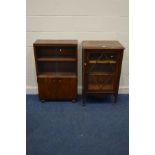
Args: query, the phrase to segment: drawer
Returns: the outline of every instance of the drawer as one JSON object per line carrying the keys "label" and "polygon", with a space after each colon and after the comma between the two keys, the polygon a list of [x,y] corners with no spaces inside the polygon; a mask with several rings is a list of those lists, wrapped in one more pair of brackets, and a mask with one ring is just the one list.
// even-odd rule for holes
{"label": "drawer", "polygon": [[88,83],[87,87],[88,91],[112,91],[114,88],[114,75],[101,75],[95,74],[97,75],[89,75],[88,78]]}

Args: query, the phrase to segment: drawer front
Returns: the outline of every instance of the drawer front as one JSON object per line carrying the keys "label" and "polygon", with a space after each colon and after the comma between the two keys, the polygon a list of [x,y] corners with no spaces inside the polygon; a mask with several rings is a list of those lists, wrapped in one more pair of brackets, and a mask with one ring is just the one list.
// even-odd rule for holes
{"label": "drawer front", "polygon": [[88,82],[87,89],[88,91],[99,92],[97,91],[101,92],[108,91],[113,91],[114,89],[114,76],[112,75],[89,75],[88,78]]}
{"label": "drawer front", "polygon": [[48,100],[61,99],[59,100],[64,99],[75,99],[77,96],[77,78],[68,78],[70,77],[64,78],[53,78],[49,77],[51,78],[38,78],[38,83],[39,95],[40,99]]}

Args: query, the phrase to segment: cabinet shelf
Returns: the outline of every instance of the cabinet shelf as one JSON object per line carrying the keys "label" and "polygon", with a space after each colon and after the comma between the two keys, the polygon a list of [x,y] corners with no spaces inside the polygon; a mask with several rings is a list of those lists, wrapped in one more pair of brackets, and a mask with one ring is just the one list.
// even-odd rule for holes
{"label": "cabinet shelf", "polygon": [[113,90],[113,85],[109,85],[111,84],[107,85],[109,84],[102,86],[100,87],[99,85],[89,84],[88,87],[89,90],[94,90],[92,91],[98,90],[96,91],[101,90]]}
{"label": "cabinet shelf", "polygon": [[37,58],[37,61],[45,61],[58,62],[75,62],[76,60],[76,58]]}
{"label": "cabinet shelf", "polygon": [[92,72],[87,75],[93,76],[97,76],[100,75],[98,76],[102,75],[100,76],[104,75],[102,76],[107,75],[114,75],[114,73],[101,72]]}
{"label": "cabinet shelf", "polygon": [[89,63],[92,64],[116,64],[116,61],[110,60],[90,60]]}
{"label": "cabinet shelf", "polygon": [[77,74],[76,76],[76,73],[68,72],[41,72],[43,73],[39,73],[38,76],[40,78],[44,78],[57,77],[67,77],[76,78]]}

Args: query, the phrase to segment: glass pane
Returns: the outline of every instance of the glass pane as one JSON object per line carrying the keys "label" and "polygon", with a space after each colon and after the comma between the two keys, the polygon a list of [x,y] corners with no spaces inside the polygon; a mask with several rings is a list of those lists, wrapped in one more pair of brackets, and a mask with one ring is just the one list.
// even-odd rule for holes
{"label": "glass pane", "polygon": [[59,47],[61,48],[53,47],[38,47],[37,52],[36,51],[37,58],[69,58],[67,57],[75,58],[76,56],[75,48],[61,47],[63,48]]}
{"label": "glass pane", "polygon": [[76,69],[76,63],[72,62],[60,62],[44,61],[39,61],[41,62],[37,62],[38,68],[38,70],[39,74],[44,75],[44,74],[53,75],[51,74],[55,75],[53,74],[58,75],[72,75],[74,74],[75,76],[76,72],[75,73]]}
{"label": "glass pane", "polygon": [[109,74],[107,73],[112,74],[116,71],[115,70],[116,65],[114,64],[105,64],[93,63],[91,64],[90,62],[89,67],[89,74],[96,74],[94,73],[99,74],[107,74],[105,73]]}
{"label": "glass pane", "polygon": [[76,69],[76,63],[74,62],[58,62],[57,66],[58,64],[57,68],[57,72],[64,72],[75,73]]}
{"label": "glass pane", "polygon": [[106,52],[108,53],[102,52],[91,52],[89,55],[89,60],[116,60],[117,58],[117,53],[115,52]]}
{"label": "glass pane", "polygon": [[96,91],[101,90],[99,91],[104,90],[113,90],[113,85],[114,81],[113,80],[113,76],[107,75],[102,76],[98,75],[93,76],[95,75],[91,76],[89,76],[88,79],[88,90],[92,91]]}
{"label": "glass pane", "polygon": [[55,47],[38,47],[37,52],[36,51],[37,58],[45,58],[56,57],[57,53],[57,48]]}
{"label": "glass pane", "polygon": [[56,62],[44,61],[41,61],[37,62],[37,63],[39,75],[41,72],[41,74],[51,72],[51,73],[55,73],[56,72],[57,64]]}

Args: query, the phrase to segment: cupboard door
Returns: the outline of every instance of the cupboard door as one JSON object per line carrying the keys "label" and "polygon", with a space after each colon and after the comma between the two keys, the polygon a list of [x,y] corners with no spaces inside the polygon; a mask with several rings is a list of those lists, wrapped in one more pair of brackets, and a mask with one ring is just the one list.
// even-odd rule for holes
{"label": "cupboard door", "polygon": [[118,65],[118,60],[117,62],[118,56],[118,54],[114,52],[105,52],[101,50],[100,52],[99,52],[95,50],[94,51],[90,51],[87,53],[87,57],[86,62],[87,60],[87,69],[86,67],[87,73],[87,91],[92,92],[113,92],[115,87],[116,76]]}
{"label": "cupboard door", "polygon": [[39,95],[40,99],[44,100],[48,100],[53,99],[55,98],[57,91],[56,93],[57,89],[57,85],[56,78],[46,77],[47,78],[38,77],[38,85]]}
{"label": "cupboard door", "polygon": [[77,78],[71,78],[67,77],[69,78],[57,78],[57,84],[58,84],[56,96],[57,99],[75,99],[77,96]]}

